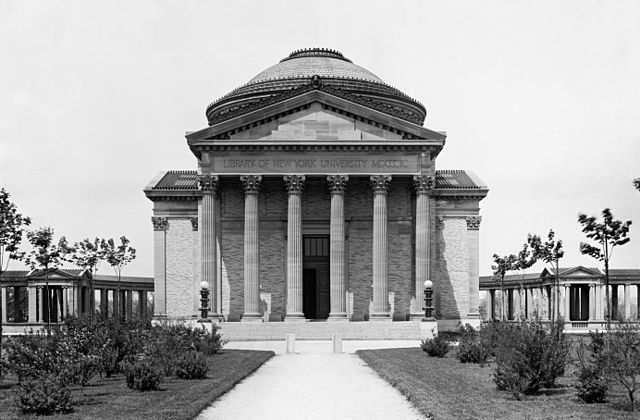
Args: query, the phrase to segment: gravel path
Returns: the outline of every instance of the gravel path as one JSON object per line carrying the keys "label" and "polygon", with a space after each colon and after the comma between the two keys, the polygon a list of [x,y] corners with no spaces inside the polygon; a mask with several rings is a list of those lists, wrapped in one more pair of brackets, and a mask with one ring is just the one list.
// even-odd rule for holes
{"label": "gravel path", "polygon": [[[219,420],[236,419],[248,420],[327,419],[381,419],[414,420],[423,418],[400,393],[379,377],[356,356],[351,353],[331,354],[331,342],[313,342],[297,341],[295,354],[284,354],[284,342],[264,342],[230,343],[224,348],[234,348],[275,350],[278,354],[210,407],[202,412],[198,418]],[[417,345],[415,341],[387,341],[361,342],[343,342],[343,349],[348,352],[361,348],[409,347]]]}

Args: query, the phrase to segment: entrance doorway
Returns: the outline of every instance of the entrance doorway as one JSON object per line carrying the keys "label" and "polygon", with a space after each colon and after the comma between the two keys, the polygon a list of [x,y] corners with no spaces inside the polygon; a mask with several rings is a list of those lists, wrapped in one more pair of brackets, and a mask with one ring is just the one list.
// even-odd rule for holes
{"label": "entrance doorway", "polygon": [[306,319],[327,319],[330,311],[330,294],[329,277],[330,269],[329,246],[329,235],[304,235],[303,240],[303,310]]}

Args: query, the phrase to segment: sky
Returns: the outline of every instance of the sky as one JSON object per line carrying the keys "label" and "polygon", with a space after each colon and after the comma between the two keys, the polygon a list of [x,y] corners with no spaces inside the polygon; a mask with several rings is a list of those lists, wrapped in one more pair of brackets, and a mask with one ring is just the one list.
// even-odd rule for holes
{"label": "sky", "polygon": [[[50,226],[73,242],[88,237],[129,237],[138,257],[122,274],[153,276],[152,204],[141,191],[160,170],[196,169],[196,160],[187,147],[184,133],[206,127],[205,107],[297,49],[315,47],[332,48],[424,104],[427,110],[426,128],[447,132],[447,142],[436,163],[438,169],[464,169],[474,171],[491,189],[481,204],[480,274],[491,275],[492,254],[518,253],[529,232],[545,235],[552,228],[565,245],[564,265],[600,266],[599,262],[579,254],[578,243],[585,239],[577,222],[578,212],[597,215],[608,206],[619,219],[632,220],[631,242],[614,251],[610,266],[622,268],[640,267],[640,194],[631,183],[640,173],[640,4],[636,1],[389,1],[133,1],[0,1],[0,187],[6,188],[22,213],[33,218],[33,227]],[[100,272],[109,273],[109,266],[102,265]],[[540,263],[529,271],[542,270]]]}

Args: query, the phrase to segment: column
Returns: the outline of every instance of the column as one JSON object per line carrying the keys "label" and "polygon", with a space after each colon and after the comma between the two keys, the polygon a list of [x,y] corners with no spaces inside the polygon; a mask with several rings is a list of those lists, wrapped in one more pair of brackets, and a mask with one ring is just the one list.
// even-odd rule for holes
{"label": "column", "polygon": [[391,176],[385,175],[375,175],[370,177],[374,196],[373,201],[374,210],[373,213],[373,312],[370,316],[370,320],[392,320],[389,313],[388,294],[388,260],[387,237],[387,197],[388,187],[391,180]]}
{"label": "column", "polygon": [[570,320],[570,306],[571,296],[570,291],[571,285],[568,284],[563,287],[564,293],[564,316],[565,322]]}
{"label": "column", "polygon": [[611,320],[619,320],[618,307],[618,285],[611,285],[610,287],[611,311],[610,309],[611,315]]}
{"label": "column", "polygon": [[0,301],[1,311],[1,320],[2,324],[6,324],[7,322],[7,306],[6,291],[6,287],[0,287],[0,295],[1,303]]}
{"label": "column", "polygon": [[[28,294],[28,323],[37,323],[37,288],[34,286],[27,286]],[[4,309],[4,302],[3,307]]]}
{"label": "column", "polygon": [[596,313],[596,317],[594,317],[598,320],[602,320],[604,319],[603,298],[604,293],[603,292],[603,287],[600,283],[595,286],[595,290],[596,298],[595,296]]}
{"label": "column", "polygon": [[328,321],[348,321],[346,310],[345,259],[345,231],[344,208],[344,195],[348,181],[348,176],[334,175],[327,177],[331,196],[330,227],[330,302],[331,306]]}
{"label": "column", "polygon": [[133,307],[133,291],[131,290],[127,290],[125,291],[126,301],[126,318],[129,319],[132,317]]}
{"label": "column", "polygon": [[[67,316],[69,311],[68,300],[68,287],[64,286],[61,290],[63,299],[62,300],[61,320],[66,319]],[[90,311],[94,306],[94,304],[92,304],[90,299],[89,307]],[[89,294],[91,291],[91,289],[89,289]]]}
{"label": "column", "polygon": [[142,317],[146,317],[147,313],[147,292],[145,291],[139,291],[139,304],[140,316]]}
{"label": "column", "polygon": [[114,291],[113,289],[113,308],[114,316],[117,317],[122,317],[122,313],[120,309],[121,307],[120,298],[120,294],[116,288]]}
{"label": "column", "polygon": [[415,299],[412,306],[410,316],[412,320],[420,320],[424,318],[424,312],[422,308],[424,304],[423,300],[424,282],[430,279],[430,238],[431,234],[430,229],[430,193],[434,185],[434,177],[426,175],[413,176],[414,186],[416,194],[415,257],[415,280],[414,291]]}
{"label": "column", "polygon": [[106,288],[102,288],[101,290],[100,288],[100,310],[101,314],[105,317],[108,317],[108,291]]}
{"label": "column", "polygon": [[[152,217],[152,221],[154,232],[154,288],[155,292],[154,309],[154,316],[159,317],[167,317],[166,304],[166,232],[169,228],[168,219],[165,217]],[[108,315],[108,290],[104,289],[104,301],[106,306],[105,315]],[[115,296],[113,310],[115,314],[117,308],[115,305]]]}
{"label": "column", "polygon": [[589,321],[593,321],[597,317],[596,312],[596,300],[595,285],[590,283],[589,288]]}
{"label": "column", "polygon": [[482,218],[481,216],[470,216],[466,218],[467,227],[468,245],[467,255],[469,263],[468,268],[469,278],[468,276],[469,292],[469,308],[468,317],[478,317],[479,295],[479,229]]}
{"label": "column", "polygon": [[262,177],[251,175],[241,177],[244,186],[245,196],[244,241],[244,313],[242,316],[242,321],[262,322],[262,319],[259,313],[259,240],[258,203],[258,193]]}
{"label": "column", "polygon": [[631,307],[630,309],[631,297],[630,293],[631,291],[631,287],[628,283],[623,285],[624,291],[624,319],[628,321],[631,317]]}
{"label": "column", "polygon": [[219,289],[217,274],[217,244],[216,221],[216,196],[219,177],[212,175],[199,175],[198,180],[199,186],[202,193],[201,208],[201,222],[198,227],[200,229],[201,241],[201,262],[202,280],[207,282],[209,285],[210,296],[209,311],[215,320],[220,320],[222,316],[218,307],[218,301],[217,296]]}
{"label": "column", "polygon": [[294,175],[283,177],[288,193],[287,251],[287,305],[285,321],[304,321],[305,317],[303,311],[303,281],[302,276],[303,266],[302,243],[302,225],[301,202],[301,195],[305,180],[305,176]]}
{"label": "column", "polygon": [[41,286],[36,289],[38,289],[39,301],[39,317],[38,322],[40,323],[44,323],[45,316],[44,312],[45,312],[44,302],[46,297],[45,288],[44,286]]}

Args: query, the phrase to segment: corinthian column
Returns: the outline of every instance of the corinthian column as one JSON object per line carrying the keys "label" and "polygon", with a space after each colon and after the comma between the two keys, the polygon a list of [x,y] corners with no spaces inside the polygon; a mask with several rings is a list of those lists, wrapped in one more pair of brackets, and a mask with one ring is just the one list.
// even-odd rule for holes
{"label": "corinthian column", "polygon": [[391,176],[385,175],[370,176],[374,197],[373,232],[373,312],[370,316],[370,320],[391,320],[389,312],[388,295],[388,259],[387,236],[387,194],[389,182],[391,181]]}
{"label": "corinthian column", "polygon": [[242,317],[242,321],[247,321],[262,322],[259,312],[259,250],[258,209],[258,193],[262,177],[251,175],[241,177],[244,186],[245,196],[244,242],[244,312]]}
{"label": "corinthian column", "polygon": [[430,279],[430,216],[429,195],[434,185],[434,177],[426,175],[413,176],[414,184],[417,196],[416,201],[416,228],[415,251],[415,288],[414,286],[415,299],[411,308],[411,314],[410,316],[412,320],[420,320],[424,318],[424,313],[422,309],[423,304],[422,299],[425,281]]}
{"label": "corinthian column", "polygon": [[287,312],[285,321],[304,321],[305,317],[303,311],[303,291],[302,276],[303,264],[302,247],[301,194],[305,178],[304,176],[293,175],[284,177],[284,181],[288,192],[288,212],[287,235]]}
{"label": "corinthian column", "polygon": [[218,292],[217,266],[217,254],[215,212],[215,202],[218,183],[218,177],[211,175],[198,175],[198,181],[202,194],[202,204],[200,229],[201,243],[201,262],[202,280],[208,282],[211,297],[210,301],[209,310],[214,319],[220,320],[221,316],[217,307],[217,301],[216,297]]}
{"label": "corinthian column", "polygon": [[327,177],[331,194],[330,233],[330,307],[329,321],[347,321],[345,286],[345,264],[344,259],[345,237],[344,204],[344,194],[348,180],[348,176],[335,175]]}

